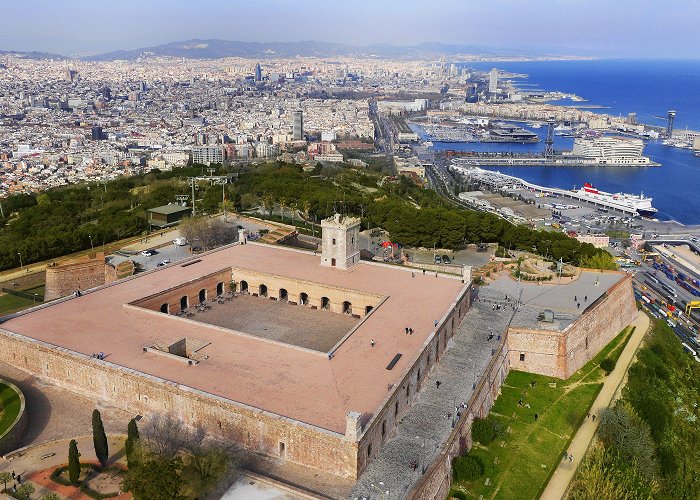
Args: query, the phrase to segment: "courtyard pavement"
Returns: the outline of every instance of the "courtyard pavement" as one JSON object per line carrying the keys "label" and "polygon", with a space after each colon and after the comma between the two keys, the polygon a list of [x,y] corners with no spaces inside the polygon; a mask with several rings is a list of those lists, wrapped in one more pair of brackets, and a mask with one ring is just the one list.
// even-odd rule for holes
{"label": "courtyard pavement", "polygon": [[[302,347],[326,353],[344,337],[360,320],[350,315],[315,309],[240,293],[235,299],[220,304],[211,302],[211,309],[195,313],[191,320],[214,325],[259,337]],[[298,300],[295,296],[289,300]]]}
{"label": "courtyard pavement", "polygon": [[[421,477],[423,469],[432,462],[438,449],[452,431],[452,420],[455,416],[455,407],[468,402],[473,392],[473,384],[478,381],[491,358],[491,351],[498,346],[498,336],[504,332],[513,311],[506,306],[497,311],[492,310],[494,301],[505,305],[504,294],[489,287],[479,289],[479,299],[475,301],[450,343],[450,347],[437,364],[408,412],[400,422],[396,431],[379,450],[351,492],[350,497],[354,499],[370,498],[401,499]],[[410,465],[414,459],[419,463],[415,472]],[[491,341],[486,340],[491,332],[495,335]],[[435,381],[441,381],[438,388]]]}

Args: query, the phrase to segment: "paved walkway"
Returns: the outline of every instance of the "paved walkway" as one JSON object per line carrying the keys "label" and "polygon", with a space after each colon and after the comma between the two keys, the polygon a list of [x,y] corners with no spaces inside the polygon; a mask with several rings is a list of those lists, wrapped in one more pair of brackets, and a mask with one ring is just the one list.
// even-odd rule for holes
{"label": "paved walkway", "polygon": [[[479,287],[479,301],[474,302],[450,343],[450,348],[444,353],[413,402],[411,408],[399,423],[397,428],[370,463],[355,485],[348,498],[357,500],[383,497],[387,500],[403,499],[407,491],[421,478],[423,469],[431,464],[440,446],[450,435],[455,414],[455,406],[468,402],[473,392],[473,384],[480,379],[492,356],[492,349],[497,347],[500,334],[504,332],[512,311],[505,307],[493,312],[492,303],[504,304],[504,294],[489,287]],[[413,459],[418,463],[415,470],[410,466]],[[487,340],[489,333],[494,333],[494,339]]]}
{"label": "paved walkway", "polygon": [[[11,453],[4,458],[0,458],[0,472],[7,471],[13,471],[34,483],[38,492],[55,491],[64,497],[75,498],[87,498],[83,495],[78,495],[74,488],[62,488],[48,478],[54,468],[67,463],[69,443],[72,438],[68,438],[49,442],[39,445],[21,449]],[[126,436],[120,435],[108,435],[108,439],[110,455],[109,462],[125,462],[124,440]],[[97,462],[93,444],[92,435],[76,437],[81,462]],[[127,498],[131,495],[121,496],[117,498]]]}
{"label": "paved walkway", "polygon": [[[558,500],[564,497],[571,481],[582,458],[590,446],[598,426],[599,419],[592,420],[587,418],[576,433],[567,450],[574,458],[573,462],[563,460],[551,478],[539,500]],[[615,368],[606,379],[601,390],[591,408],[591,414],[597,417],[602,409],[607,408],[614,399],[625,378],[634,356],[650,326],[650,320],[646,314],[639,312],[636,318],[631,325],[636,327],[635,331],[627,344],[618,361]]]}

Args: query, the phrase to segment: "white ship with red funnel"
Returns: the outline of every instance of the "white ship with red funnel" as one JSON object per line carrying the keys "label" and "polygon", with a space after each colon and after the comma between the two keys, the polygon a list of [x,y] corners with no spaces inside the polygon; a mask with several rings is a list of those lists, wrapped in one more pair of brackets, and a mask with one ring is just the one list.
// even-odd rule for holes
{"label": "white ship with red funnel", "polygon": [[589,183],[585,183],[583,187],[577,190],[573,190],[579,199],[626,212],[635,212],[644,217],[652,217],[658,210],[652,207],[652,198],[643,196],[643,193],[639,195],[635,195],[623,193],[610,193],[599,190]]}

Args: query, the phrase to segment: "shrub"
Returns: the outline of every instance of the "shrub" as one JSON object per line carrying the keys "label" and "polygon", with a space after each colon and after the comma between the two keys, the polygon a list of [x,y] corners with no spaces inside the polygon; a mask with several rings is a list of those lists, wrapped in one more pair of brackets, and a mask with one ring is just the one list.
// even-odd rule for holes
{"label": "shrub", "polygon": [[492,418],[488,418],[482,419],[475,419],[472,425],[471,433],[473,440],[485,446],[487,446],[495,440],[497,433],[497,428],[496,421]]}
{"label": "shrub", "polygon": [[69,480],[72,485],[77,486],[78,484],[80,473],[80,465],[79,460],[80,454],[78,451],[77,444],[76,440],[71,440],[69,447],[69,463],[68,468],[69,476]]}
{"label": "shrub", "polygon": [[456,457],[453,462],[454,479],[457,481],[471,481],[478,478],[484,474],[485,468],[484,464],[481,458],[473,455],[467,454],[467,455]]}
{"label": "shrub", "polygon": [[600,366],[606,373],[606,374],[610,374],[613,370],[615,368],[616,364],[615,360],[612,359],[608,357],[607,357],[601,361]]}
{"label": "shrub", "polygon": [[465,492],[457,490],[452,490],[450,493],[450,497],[453,498],[460,500],[467,500],[467,495]]}

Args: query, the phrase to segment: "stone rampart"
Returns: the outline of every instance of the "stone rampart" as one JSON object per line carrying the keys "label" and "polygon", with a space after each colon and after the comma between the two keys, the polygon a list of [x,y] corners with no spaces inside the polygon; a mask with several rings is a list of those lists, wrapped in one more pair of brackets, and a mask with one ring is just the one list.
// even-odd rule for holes
{"label": "stone rampart", "polygon": [[[216,437],[236,443],[245,449],[271,457],[277,457],[337,475],[352,478],[357,477],[357,443],[346,440],[343,435],[210,394],[170,381],[147,375],[75,352],[0,329],[0,360],[66,389],[96,400],[106,401],[115,406],[129,412],[146,416],[168,413],[190,426],[201,424]],[[198,369],[194,366],[184,369]]]}
{"label": "stone rampart", "polygon": [[510,361],[513,369],[566,379],[591,359],[621,331],[632,322],[637,312],[633,296],[631,275],[626,275],[595,302],[572,324],[562,331],[540,329],[510,328],[509,334]]}
{"label": "stone rampart", "polygon": [[81,262],[46,267],[45,301],[49,301],[58,298],[70,295],[77,290],[85,290],[105,284],[106,267],[103,259],[97,259]]}

